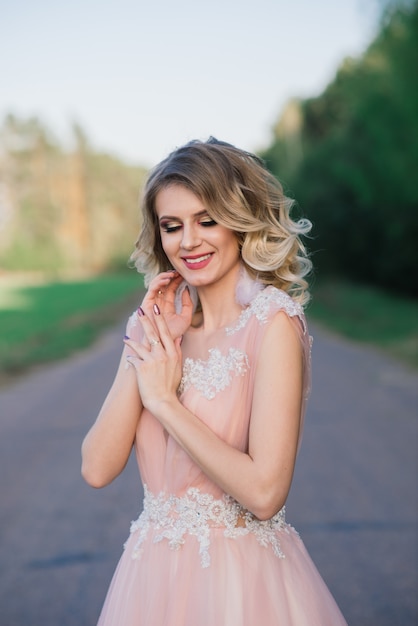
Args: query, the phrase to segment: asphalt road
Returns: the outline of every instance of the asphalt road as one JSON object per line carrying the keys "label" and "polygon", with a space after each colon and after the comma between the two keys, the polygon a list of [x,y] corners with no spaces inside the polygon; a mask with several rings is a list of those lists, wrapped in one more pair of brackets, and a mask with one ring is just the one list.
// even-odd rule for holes
{"label": "asphalt road", "polygon": [[[418,549],[417,540],[418,485],[417,480],[417,374],[370,349],[355,345],[315,328],[313,390],[307,415],[304,439],[287,508],[287,520],[298,529],[313,558],[351,626],[414,626],[418,623],[417,592]],[[129,522],[139,513],[142,494],[133,458],[122,476],[104,490],[96,491],[84,484],[80,475],[80,443],[96,415],[112,379],[118,359],[124,327],[120,326],[103,337],[93,348],[66,361],[40,369],[5,389],[0,389],[0,626],[94,626],[114,569],[129,531]]]}

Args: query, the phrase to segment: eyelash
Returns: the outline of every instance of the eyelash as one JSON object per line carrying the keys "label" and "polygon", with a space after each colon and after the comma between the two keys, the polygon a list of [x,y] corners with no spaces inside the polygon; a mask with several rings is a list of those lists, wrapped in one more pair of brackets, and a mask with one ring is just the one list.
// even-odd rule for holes
{"label": "eyelash", "polygon": [[[162,223],[161,225],[161,229],[166,233],[172,233],[177,231],[183,227],[180,225],[173,225]],[[211,227],[217,225],[217,222],[213,220],[205,220],[207,221],[203,221],[199,222],[200,226],[205,227]]]}
{"label": "eyelash", "polygon": [[180,225],[172,226],[171,226],[163,224],[162,223],[161,228],[165,233],[170,233],[178,231],[181,227]]}

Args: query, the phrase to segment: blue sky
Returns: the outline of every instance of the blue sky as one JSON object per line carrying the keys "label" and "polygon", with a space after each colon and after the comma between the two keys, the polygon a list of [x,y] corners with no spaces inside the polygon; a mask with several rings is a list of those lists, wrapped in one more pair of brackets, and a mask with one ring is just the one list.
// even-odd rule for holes
{"label": "blue sky", "polygon": [[291,96],[302,97],[319,94],[332,77],[344,56],[360,56],[376,32],[378,0],[175,0],[71,0],[67,2],[54,0],[0,0],[0,116],[10,111],[22,116],[39,115],[62,140],[67,140],[72,119],[78,121],[85,130],[93,146],[139,164],[151,165],[163,158],[167,152],[192,138],[207,138],[210,134],[250,150],[256,150],[268,144],[273,126],[282,107]]}

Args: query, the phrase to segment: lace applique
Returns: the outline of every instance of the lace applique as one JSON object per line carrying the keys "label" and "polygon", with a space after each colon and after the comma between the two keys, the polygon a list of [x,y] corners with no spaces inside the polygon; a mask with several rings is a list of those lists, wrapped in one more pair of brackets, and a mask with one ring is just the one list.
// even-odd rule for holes
{"label": "lace applique", "polygon": [[268,314],[271,308],[278,310],[284,310],[290,317],[297,316],[301,319],[304,327],[304,331],[306,331],[302,306],[291,298],[286,292],[272,287],[267,287],[259,292],[247,308],[243,310],[236,323],[232,326],[226,328],[226,334],[231,335],[245,327],[248,322],[254,314],[260,323],[266,323],[268,319]]}
{"label": "lace applique", "polygon": [[209,349],[209,356],[208,360],[204,361],[200,359],[195,360],[189,357],[184,360],[183,369],[183,374],[179,389],[179,394],[185,392],[192,386],[208,400],[213,399],[217,393],[223,390],[230,384],[232,376],[241,376],[245,374],[249,367],[249,363],[247,355],[242,351],[231,347],[227,355],[223,355],[218,348]]}
{"label": "lace applique", "polygon": [[202,568],[210,567],[210,556],[209,552],[211,528],[224,527],[224,536],[232,539],[252,533],[260,545],[266,548],[270,547],[278,558],[285,558],[279,543],[278,531],[290,532],[291,527],[285,522],[285,506],[270,520],[260,521],[231,497],[226,495],[221,499],[215,499],[211,494],[203,493],[198,488],[190,488],[183,497],[161,493],[154,496],[144,484],[144,509],[139,518],[131,523],[130,534],[140,532],[132,553],[132,560],[140,559],[143,549],[143,544],[151,527],[156,531],[153,542],[158,543],[167,538],[170,549],[177,550],[185,543],[185,535],[195,536],[199,543],[199,551]]}

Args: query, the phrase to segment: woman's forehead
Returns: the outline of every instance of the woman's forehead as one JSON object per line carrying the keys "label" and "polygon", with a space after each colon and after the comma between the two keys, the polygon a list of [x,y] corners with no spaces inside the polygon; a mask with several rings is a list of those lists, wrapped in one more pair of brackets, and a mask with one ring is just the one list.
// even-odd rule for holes
{"label": "woman's forehead", "polygon": [[170,217],[182,215],[195,215],[207,212],[207,208],[200,198],[196,194],[186,187],[180,184],[174,183],[158,191],[155,200],[155,211],[160,219],[165,215]]}

